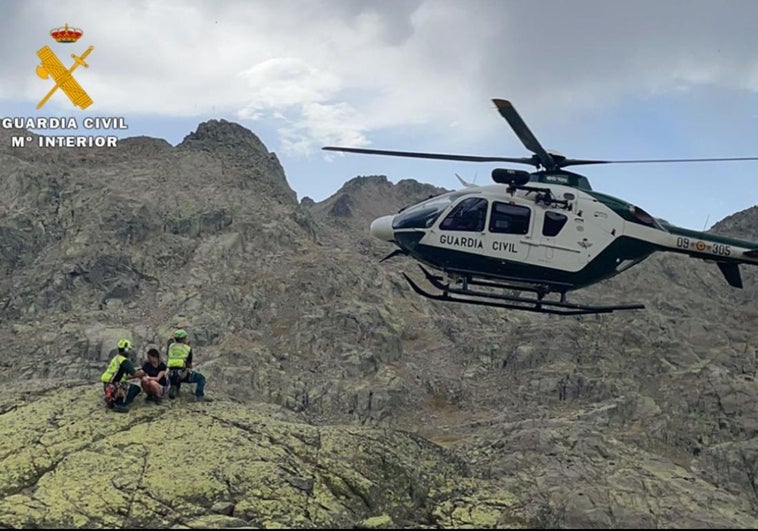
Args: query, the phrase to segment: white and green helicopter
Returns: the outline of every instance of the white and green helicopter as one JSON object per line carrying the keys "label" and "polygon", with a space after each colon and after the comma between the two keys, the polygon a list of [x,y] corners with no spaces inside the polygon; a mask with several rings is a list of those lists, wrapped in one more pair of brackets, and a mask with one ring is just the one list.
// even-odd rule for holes
{"label": "white and green helicopter", "polygon": [[[758,157],[702,159],[626,160],[615,161],[570,159],[544,149],[509,101],[494,99],[497,108],[533,156],[514,158],[392,151],[328,146],[325,150],[357,153],[459,161],[520,163],[536,166],[536,172],[497,168],[491,173],[496,185],[478,186],[462,181],[463,189],[442,194],[373,221],[369,230],[373,236],[397,245],[398,249],[384,259],[403,253],[432,268],[442,271],[445,276],[434,275],[421,265],[426,278],[440,293],[433,294],[424,290],[404,273],[405,278],[417,293],[432,299],[556,314],[591,314],[645,308],[642,304],[599,306],[569,303],[565,294],[615,276],[660,250],[681,253],[715,263],[731,286],[742,288],[739,263],[758,265],[758,244],[674,226],[623,200],[593,191],[587,177],[562,169],[569,166],[616,163],[644,163],[758,160]],[[559,294],[557,300],[545,299],[549,293]]]}

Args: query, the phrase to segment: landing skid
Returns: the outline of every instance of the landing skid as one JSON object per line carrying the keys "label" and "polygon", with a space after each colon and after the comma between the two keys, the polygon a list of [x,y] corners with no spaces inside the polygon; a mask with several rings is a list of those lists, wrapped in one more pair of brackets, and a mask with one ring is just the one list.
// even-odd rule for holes
{"label": "landing skid", "polygon": [[[430,299],[446,302],[454,302],[527,311],[539,313],[564,315],[601,314],[621,310],[627,310],[644,309],[644,305],[636,304],[605,306],[594,306],[570,303],[565,301],[565,292],[561,294],[561,301],[547,301],[543,299],[547,292],[539,286],[524,287],[493,282],[478,281],[465,277],[463,281],[463,288],[455,288],[443,282],[443,277],[431,274],[425,267],[421,267],[428,281],[442,293],[436,294],[429,293],[421,288],[406,273],[402,274],[415,292]],[[501,289],[508,289],[518,291],[530,291],[536,293],[537,298],[532,298],[473,290],[468,287],[469,284]]]}

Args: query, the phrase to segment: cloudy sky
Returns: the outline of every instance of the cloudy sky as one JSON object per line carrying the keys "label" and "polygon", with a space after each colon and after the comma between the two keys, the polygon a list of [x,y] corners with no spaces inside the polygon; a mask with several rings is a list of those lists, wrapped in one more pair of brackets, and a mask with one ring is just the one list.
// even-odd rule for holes
{"label": "cloudy sky", "polygon": [[[457,189],[456,173],[478,183],[487,183],[494,164],[445,162],[360,155],[337,155],[320,150],[326,145],[500,156],[529,155],[494,107],[491,98],[510,99],[544,146],[572,157],[610,159],[732,157],[758,156],[758,1],[638,0],[631,2],[596,0],[277,0],[245,1],[159,0],[7,0],[0,3],[1,57],[0,116],[125,116],[129,127],[126,136],[151,135],[177,144],[202,121],[216,117],[235,121],[254,131],[279,158],[297,195],[323,200],[356,175],[385,174],[393,181],[409,178]],[[758,161],[729,163],[590,166],[580,169],[596,189],[634,202],[651,213],[685,227],[700,229],[730,214],[758,203]],[[60,91],[38,112],[35,106],[52,85],[35,74],[36,50],[47,43],[68,67],[71,55],[93,45],[88,69],[80,68],[73,74],[95,102],[85,112],[73,107]],[[50,39],[49,30],[67,23],[86,32],[78,43],[63,46]]]}

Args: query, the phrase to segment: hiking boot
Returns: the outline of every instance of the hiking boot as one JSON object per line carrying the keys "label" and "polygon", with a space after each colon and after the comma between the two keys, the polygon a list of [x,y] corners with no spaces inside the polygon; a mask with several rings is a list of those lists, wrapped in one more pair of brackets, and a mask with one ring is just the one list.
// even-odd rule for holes
{"label": "hiking boot", "polygon": [[158,396],[154,396],[152,401],[157,405],[160,405],[162,402],[163,398]]}
{"label": "hiking boot", "polygon": [[115,406],[111,409],[115,412],[120,413],[127,413],[129,412],[129,408],[125,406],[121,405],[113,405]]}
{"label": "hiking boot", "polygon": [[207,397],[203,395],[204,396],[196,396],[196,401],[201,402],[207,402],[205,403],[213,402],[213,399],[209,397]]}
{"label": "hiking boot", "polygon": [[176,387],[171,386],[169,390],[169,398],[171,399],[175,399],[177,395],[177,391]]}

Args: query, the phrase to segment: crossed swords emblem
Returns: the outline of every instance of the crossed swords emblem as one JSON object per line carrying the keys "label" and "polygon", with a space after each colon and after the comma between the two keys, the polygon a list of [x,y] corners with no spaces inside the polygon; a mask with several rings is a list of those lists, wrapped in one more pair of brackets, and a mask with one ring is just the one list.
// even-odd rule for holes
{"label": "crossed swords emblem", "polygon": [[56,55],[47,45],[36,51],[43,64],[37,66],[36,71],[37,75],[43,79],[53,78],[55,85],[39,103],[36,108],[39,109],[49,100],[58,88],[62,90],[75,106],[79,107],[83,110],[93,103],[93,101],[72,75],[73,71],[80,65],[88,69],[89,65],[84,60],[92,51],[95,47],[89,46],[81,56],[70,54],[75,61],[70,68],[66,69]]}

